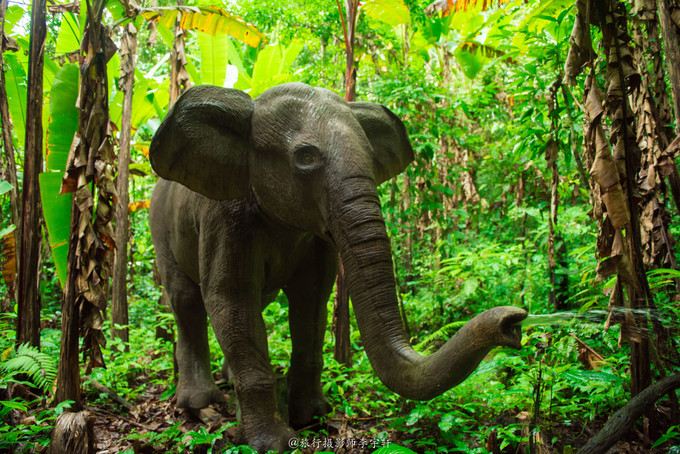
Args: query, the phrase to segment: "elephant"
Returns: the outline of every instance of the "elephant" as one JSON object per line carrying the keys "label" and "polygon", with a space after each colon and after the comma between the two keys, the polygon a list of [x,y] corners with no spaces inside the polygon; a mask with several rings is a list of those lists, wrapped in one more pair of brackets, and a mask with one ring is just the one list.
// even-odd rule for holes
{"label": "elephant", "polygon": [[[413,350],[405,333],[397,303],[391,251],[376,186],[402,172],[415,157],[403,122],[383,105],[364,102],[347,102],[331,91],[294,82],[270,88],[255,99],[239,90],[210,86],[194,86],[178,99],[154,135],[149,150],[151,165],[160,178],[154,189],[150,211],[150,226],[162,283],[174,313],[178,330],[176,406],[199,409],[224,398],[211,376],[207,330],[208,317],[228,364],[240,410],[240,426],[249,444],[259,450],[284,450],[296,430],[330,411],[321,386],[323,340],[327,317],[327,303],[335,280],[338,253],[342,261],[363,346],[375,372],[386,386],[407,399],[429,400],[464,380],[494,346],[521,347],[521,321],[528,315],[522,308],[499,306],[477,315],[435,352],[427,357]],[[269,361],[266,330],[261,311],[282,290],[288,298],[292,350],[287,378],[288,415],[279,414],[276,395],[276,378]]]}

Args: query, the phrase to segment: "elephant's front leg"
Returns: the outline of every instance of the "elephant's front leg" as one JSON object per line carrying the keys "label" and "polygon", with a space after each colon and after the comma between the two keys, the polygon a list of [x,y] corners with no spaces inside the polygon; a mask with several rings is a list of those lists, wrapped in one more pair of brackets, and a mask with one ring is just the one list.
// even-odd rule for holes
{"label": "elephant's front leg", "polygon": [[292,427],[296,429],[308,426],[316,417],[325,415],[331,409],[322,393],[321,376],[323,365],[322,351],[326,325],[327,311],[326,307],[332,288],[336,272],[336,253],[333,248],[320,240],[316,240],[316,244],[303,263],[295,273],[293,278],[284,289],[289,299],[289,319],[292,342],[291,364],[288,374],[288,397],[289,421]]}
{"label": "elephant's front leg", "polygon": [[225,295],[215,294],[204,297],[212,325],[232,371],[234,384],[241,412],[241,424],[249,444],[259,451],[276,450],[280,452],[288,448],[288,440],[295,435],[278,413],[276,401],[276,379],[269,360],[266,331],[259,304],[260,296],[249,292],[227,291]]}
{"label": "elephant's front leg", "polygon": [[224,396],[216,386],[211,373],[207,328],[206,312],[204,308],[199,287],[186,276],[172,261],[166,260],[159,256],[159,267],[164,285],[174,313],[178,330],[178,341],[176,355],[179,371],[177,390],[177,406],[181,408],[200,409],[206,407],[213,402],[224,402]]}

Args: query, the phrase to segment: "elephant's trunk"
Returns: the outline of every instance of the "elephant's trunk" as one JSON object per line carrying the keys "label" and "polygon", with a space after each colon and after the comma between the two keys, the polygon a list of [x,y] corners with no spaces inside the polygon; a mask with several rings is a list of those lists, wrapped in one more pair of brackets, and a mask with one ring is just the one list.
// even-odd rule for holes
{"label": "elephant's trunk", "polygon": [[368,177],[350,177],[340,184],[341,189],[335,195],[331,212],[334,216],[331,233],[335,240],[345,267],[349,289],[362,338],[369,360],[384,384],[405,398],[424,400],[437,396],[464,380],[494,346],[502,345],[520,348],[521,333],[518,323],[526,317],[526,311],[513,307],[498,307],[487,311],[472,319],[436,352],[429,356],[423,356],[412,349],[404,331],[398,308],[390,245],[381,213],[374,182]]}

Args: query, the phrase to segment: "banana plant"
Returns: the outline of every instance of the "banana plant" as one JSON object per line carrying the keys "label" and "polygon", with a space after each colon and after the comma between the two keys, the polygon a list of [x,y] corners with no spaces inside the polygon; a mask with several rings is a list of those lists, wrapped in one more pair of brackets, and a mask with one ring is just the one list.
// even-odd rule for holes
{"label": "banana plant", "polygon": [[[72,202],[72,194],[61,194],[62,180],[66,165],[66,161],[77,127],[78,68],[75,64],[67,63],[60,67],[50,59],[45,81],[49,96],[49,113],[46,145],[46,169],[40,176],[40,187],[49,242],[60,283],[65,286],[67,271],[67,258]],[[228,36],[255,47],[264,41],[264,36],[253,26],[217,7],[183,7],[151,8],[138,11],[134,17],[128,17],[119,4],[110,4],[110,11],[117,25],[121,25],[132,19],[140,29],[144,21],[157,21],[161,38],[171,36],[172,24],[179,18],[180,27],[198,32],[204,58],[200,73],[205,82],[222,85],[227,72],[227,62],[231,59],[238,59],[237,67],[242,67],[237,51]],[[151,118],[164,115],[168,105],[168,91],[153,77],[154,68],[147,75],[136,69],[132,114],[132,127],[133,131]],[[84,7],[80,13],[64,12],[56,39],[55,51],[58,61],[68,62],[77,58],[83,34],[84,18]],[[18,100],[25,100],[25,64],[12,54],[6,63],[13,70],[8,72],[8,94]],[[121,124],[123,93],[115,89],[114,79],[119,70],[120,60],[115,54],[108,64],[110,95],[110,119],[115,124]],[[15,101],[13,115],[17,135],[22,133],[25,104]]]}

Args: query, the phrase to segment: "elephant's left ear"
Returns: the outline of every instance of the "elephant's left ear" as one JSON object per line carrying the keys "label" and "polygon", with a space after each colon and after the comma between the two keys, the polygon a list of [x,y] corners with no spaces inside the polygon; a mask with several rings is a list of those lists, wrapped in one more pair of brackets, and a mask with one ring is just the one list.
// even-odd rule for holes
{"label": "elephant's left ear", "polygon": [[397,116],[388,109],[380,104],[361,102],[354,102],[349,104],[355,116],[358,120],[372,145],[373,149],[374,176],[377,185],[401,173],[414,158],[413,150],[409,141],[404,124]]}

